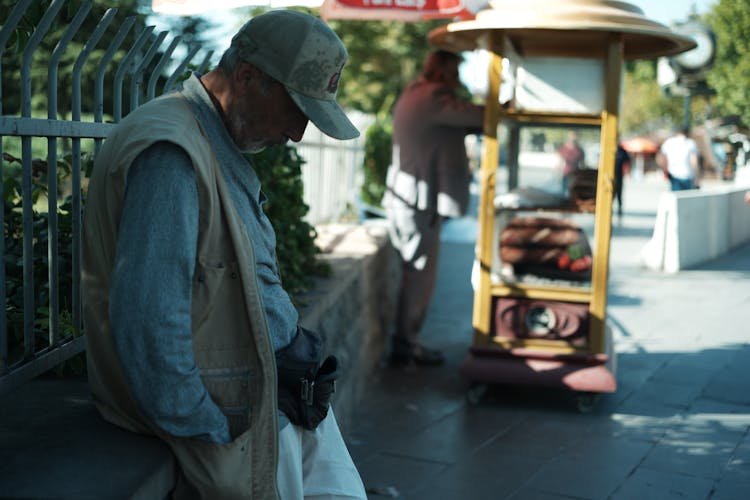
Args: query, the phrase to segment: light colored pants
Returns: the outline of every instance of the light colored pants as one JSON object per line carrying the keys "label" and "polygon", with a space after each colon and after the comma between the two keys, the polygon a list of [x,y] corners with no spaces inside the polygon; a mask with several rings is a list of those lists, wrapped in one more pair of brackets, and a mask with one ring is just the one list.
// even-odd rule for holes
{"label": "light colored pants", "polygon": [[444,217],[432,212],[413,210],[407,207],[389,207],[388,216],[391,242],[400,254],[402,265],[402,275],[398,301],[395,338],[409,344],[417,344],[419,335],[436,284],[437,265],[440,242],[440,233]]}
{"label": "light colored pants", "polygon": [[282,500],[325,499],[367,499],[363,484],[342,437],[332,410],[330,408],[327,416],[313,432],[291,424],[286,425],[279,435],[279,462],[277,472],[278,489]]}

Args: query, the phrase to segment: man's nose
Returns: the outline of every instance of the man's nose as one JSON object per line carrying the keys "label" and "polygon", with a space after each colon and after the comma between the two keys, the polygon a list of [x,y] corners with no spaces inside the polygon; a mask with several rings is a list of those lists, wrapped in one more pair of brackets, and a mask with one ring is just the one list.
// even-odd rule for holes
{"label": "man's nose", "polygon": [[306,116],[302,115],[302,116],[292,122],[289,127],[287,132],[287,136],[294,142],[299,142],[303,136],[309,121]]}

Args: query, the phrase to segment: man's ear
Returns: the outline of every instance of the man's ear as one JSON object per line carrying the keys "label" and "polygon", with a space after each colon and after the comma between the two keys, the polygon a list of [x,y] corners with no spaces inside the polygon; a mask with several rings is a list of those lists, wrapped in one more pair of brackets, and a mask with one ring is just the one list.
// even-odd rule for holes
{"label": "man's ear", "polygon": [[247,91],[251,82],[259,77],[259,69],[250,63],[242,61],[237,66],[234,73],[234,82],[238,93],[243,93]]}

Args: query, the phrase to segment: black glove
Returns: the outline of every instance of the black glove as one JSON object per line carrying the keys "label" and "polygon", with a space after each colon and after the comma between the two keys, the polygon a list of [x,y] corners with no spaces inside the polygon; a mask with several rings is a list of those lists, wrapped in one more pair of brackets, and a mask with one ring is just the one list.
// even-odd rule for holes
{"label": "black glove", "polygon": [[300,328],[292,344],[277,353],[278,393],[278,405],[293,424],[312,431],[327,415],[331,396],[335,390],[335,382],[340,376],[339,364],[334,356],[327,357],[322,364],[318,365],[322,343],[316,333]]}

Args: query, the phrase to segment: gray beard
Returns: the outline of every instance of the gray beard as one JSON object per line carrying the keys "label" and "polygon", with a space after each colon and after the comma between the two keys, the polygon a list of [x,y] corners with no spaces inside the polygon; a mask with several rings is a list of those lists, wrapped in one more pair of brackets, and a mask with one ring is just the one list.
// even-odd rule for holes
{"label": "gray beard", "polygon": [[241,135],[236,131],[242,131],[245,127],[245,121],[244,117],[238,115],[232,117],[229,119],[231,127],[235,133],[229,135],[232,135],[239,150],[244,153],[253,154],[259,153],[270,146],[286,143],[286,140],[282,143],[273,142],[267,139],[256,139],[254,138],[246,139],[241,142],[236,138]]}
{"label": "gray beard", "polygon": [[261,152],[266,149],[266,146],[258,145],[257,146],[253,145],[250,145],[240,149],[243,153],[252,154],[256,154]]}

